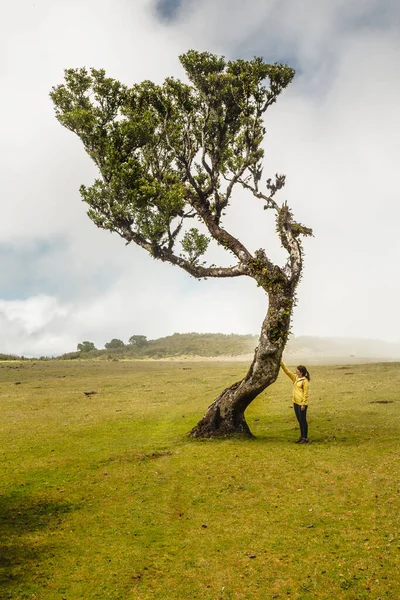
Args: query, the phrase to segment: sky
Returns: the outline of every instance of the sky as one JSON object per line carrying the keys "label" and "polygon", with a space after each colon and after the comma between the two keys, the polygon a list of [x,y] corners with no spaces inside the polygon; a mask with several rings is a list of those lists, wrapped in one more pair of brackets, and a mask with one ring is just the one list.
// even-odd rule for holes
{"label": "sky", "polygon": [[[180,269],[154,260],[138,247],[128,246],[116,235],[96,228],[88,218],[78,190],[82,183],[90,186],[97,172],[77,137],[58,125],[49,96],[50,89],[63,81],[63,69],[84,66],[106,69],[107,74],[129,85],[147,78],[160,83],[166,76],[185,77],[177,56],[191,48],[222,54],[231,59],[261,56],[268,62],[285,62],[297,69],[295,80],[267,113],[264,174],[285,173],[288,182],[279,199],[288,202],[297,220],[314,229],[314,237],[304,241],[305,265],[293,319],[294,335],[373,338],[400,343],[399,296],[400,224],[400,125],[398,102],[400,95],[400,5],[397,0],[208,0],[23,0],[3,4],[0,28],[1,183],[0,256],[0,352],[31,356],[54,355],[75,350],[78,343],[87,339],[100,348],[114,337],[127,341],[131,335],[140,334],[152,339],[178,332],[258,333],[268,305],[267,295],[249,278],[197,281]],[[263,247],[272,259],[283,265],[286,256],[276,240],[272,213],[265,211],[249,196],[239,191],[235,196],[224,226],[243,240],[251,251]]]}

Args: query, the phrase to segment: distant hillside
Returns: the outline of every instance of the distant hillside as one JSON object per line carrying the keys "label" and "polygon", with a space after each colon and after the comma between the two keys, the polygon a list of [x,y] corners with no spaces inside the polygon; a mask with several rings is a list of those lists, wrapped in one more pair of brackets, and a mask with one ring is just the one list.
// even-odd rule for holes
{"label": "distant hillside", "polygon": [[190,333],[184,334],[174,333],[173,335],[153,340],[148,340],[146,345],[142,347],[127,345],[121,348],[94,350],[84,353],[72,352],[59,357],[64,359],[85,358],[158,358],[184,356],[201,356],[205,357],[236,356],[252,353],[257,343],[258,337],[253,335],[221,334],[212,333],[208,334]]}
{"label": "distant hillside", "polygon": [[[242,358],[248,360],[258,342],[258,336],[253,335],[221,334],[212,333],[206,334],[192,333],[182,334],[176,333],[172,335],[154,340],[148,340],[146,345],[142,347],[127,345],[121,348],[94,350],[84,353],[72,352],[59,357],[64,359],[91,358],[111,359],[136,358],[163,358],[187,356],[212,357],[229,357]],[[292,336],[289,340],[284,353],[284,359],[288,362],[304,362],[310,364],[337,362],[366,362],[392,360],[400,360],[400,344],[392,344],[378,340],[370,340],[353,338],[323,338],[308,336]]]}
{"label": "distant hillside", "polygon": [[147,353],[153,354],[153,353],[177,355],[194,355],[207,357],[224,355],[229,356],[235,356],[248,353],[253,351],[257,344],[258,337],[253,335],[221,334],[202,334],[194,333],[182,334],[176,333],[172,335],[154,340],[150,340],[147,347],[143,349]]}

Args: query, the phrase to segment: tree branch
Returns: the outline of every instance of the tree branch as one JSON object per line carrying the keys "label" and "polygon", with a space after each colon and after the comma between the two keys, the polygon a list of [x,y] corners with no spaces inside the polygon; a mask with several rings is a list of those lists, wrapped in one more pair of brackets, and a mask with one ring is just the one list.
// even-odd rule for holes
{"label": "tree branch", "polygon": [[294,221],[291,212],[285,202],[279,211],[277,221],[277,227],[283,247],[286,249],[289,254],[289,261],[288,265],[290,268],[289,280],[296,285],[301,275],[302,265],[302,249],[299,237],[300,235],[309,236],[313,235],[312,230]]}
{"label": "tree branch", "polygon": [[208,202],[201,202],[198,197],[191,196],[187,199],[202,219],[212,237],[222,246],[229,250],[239,259],[240,263],[246,264],[253,258],[251,254],[243,244],[236,238],[219,226],[217,217],[212,213],[208,205]]}
{"label": "tree branch", "polygon": [[[246,152],[243,161],[242,167],[233,175],[232,179],[225,178],[229,183],[229,184],[223,198],[223,201],[218,204],[218,212],[219,216],[228,203],[234,187],[237,182],[242,183],[241,178],[248,168],[252,174],[256,182],[255,171],[250,167],[254,166],[254,161],[252,157],[252,153],[255,149],[255,145],[254,141],[256,136],[256,129],[260,124],[259,119],[261,115],[260,111],[258,110],[252,125],[252,135],[250,135],[249,127],[247,124],[246,139]],[[247,99],[247,105],[248,103],[248,97]]]}
{"label": "tree branch", "polygon": [[238,182],[246,189],[250,190],[256,198],[262,199],[266,201],[266,206],[263,208],[267,209],[271,208],[279,212],[279,205],[273,200],[274,193],[268,196],[257,190],[254,186],[250,185],[247,181],[242,179],[238,179]]}
{"label": "tree branch", "polygon": [[168,226],[168,236],[169,240],[168,249],[172,251],[174,245],[177,237],[181,230],[185,219],[188,218],[194,218],[196,214],[194,211],[189,211],[189,212],[182,214],[179,222],[174,231],[171,231],[170,226]]}
{"label": "tree branch", "polygon": [[286,269],[289,282],[296,285],[299,280],[302,268],[302,249],[299,237],[300,235],[309,236],[313,236],[312,229],[308,228],[301,224],[294,221],[292,214],[286,203],[280,207],[274,199],[275,194],[285,186],[285,176],[276,174],[274,183],[271,179],[267,179],[267,187],[271,195],[262,194],[255,186],[249,184],[247,180],[239,179],[238,182],[246,189],[250,190],[255,197],[265,200],[266,204],[263,209],[272,209],[276,211],[277,215],[277,228],[283,246],[289,254],[289,258]]}
{"label": "tree branch", "polygon": [[205,133],[206,127],[209,120],[210,112],[210,107],[208,104],[203,126],[201,131],[202,145],[202,164],[204,168],[208,174],[210,178],[210,185],[212,185],[214,168],[212,170],[206,160],[206,152]]}
{"label": "tree branch", "polygon": [[231,267],[216,267],[214,266],[206,267],[192,263],[181,257],[174,254],[168,249],[162,247],[161,254],[157,257],[165,262],[169,262],[182,268],[194,277],[199,279],[208,277],[217,278],[225,278],[249,275],[249,270],[247,266],[240,263]]}
{"label": "tree branch", "polygon": [[160,246],[156,246],[131,229],[130,223],[121,223],[118,230],[114,230],[128,243],[133,242],[145,249],[154,257],[161,260],[178,266],[183,269],[196,278],[205,278],[209,277],[216,278],[223,278],[250,275],[250,271],[247,264],[239,263],[231,267],[217,267],[213,266],[207,267],[192,263],[184,258],[180,256],[175,255],[170,247]]}
{"label": "tree branch", "polygon": [[226,191],[224,195],[223,201],[220,205],[220,211],[221,211],[227,206],[228,202],[233,190],[234,185],[239,182],[246,169],[250,165],[246,164],[230,179],[225,178],[229,183],[229,184]]}

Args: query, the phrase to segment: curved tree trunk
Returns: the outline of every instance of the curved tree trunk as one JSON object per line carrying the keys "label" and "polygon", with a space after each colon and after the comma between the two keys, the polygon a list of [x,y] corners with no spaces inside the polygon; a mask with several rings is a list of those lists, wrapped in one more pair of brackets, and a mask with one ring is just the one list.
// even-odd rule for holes
{"label": "curved tree trunk", "polygon": [[190,437],[206,438],[224,436],[235,434],[244,434],[252,438],[252,434],[245,419],[244,413],[249,404],[264,390],[276,380],[279,372],[281,356],[289,334],[291,313],[293,304],[293,291],[280,288],[273,293],[269,292],[269,304],[268,311],[263,323],[259,340],[252,363],[245,377],[224,390],[212,403],[203,417],[189,433]]}

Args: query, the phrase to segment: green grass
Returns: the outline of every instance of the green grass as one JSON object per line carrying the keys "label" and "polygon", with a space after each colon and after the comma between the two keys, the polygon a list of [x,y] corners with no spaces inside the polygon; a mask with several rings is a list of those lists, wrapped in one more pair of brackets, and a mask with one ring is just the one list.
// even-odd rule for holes
{"label": "green grass", "polygon": [[[71,362],[45,361],[24,363],[0,363],[1,440],[0,559],[0,598],[36,600],[143,599],[262,600],[270,598],[349,600],[400,598],[400,573],[399,364],[309,368],[312,374],[309,420],[311,444],[300,447],[292,442],[299,436],[291,404],[291,383],[284,375],[252,404],[245,414],[256,439],[190,440],[186,435],[218,392],[244,374],[247,365],[239,363]],[[83,391],[98,391],[89,397]]]}

